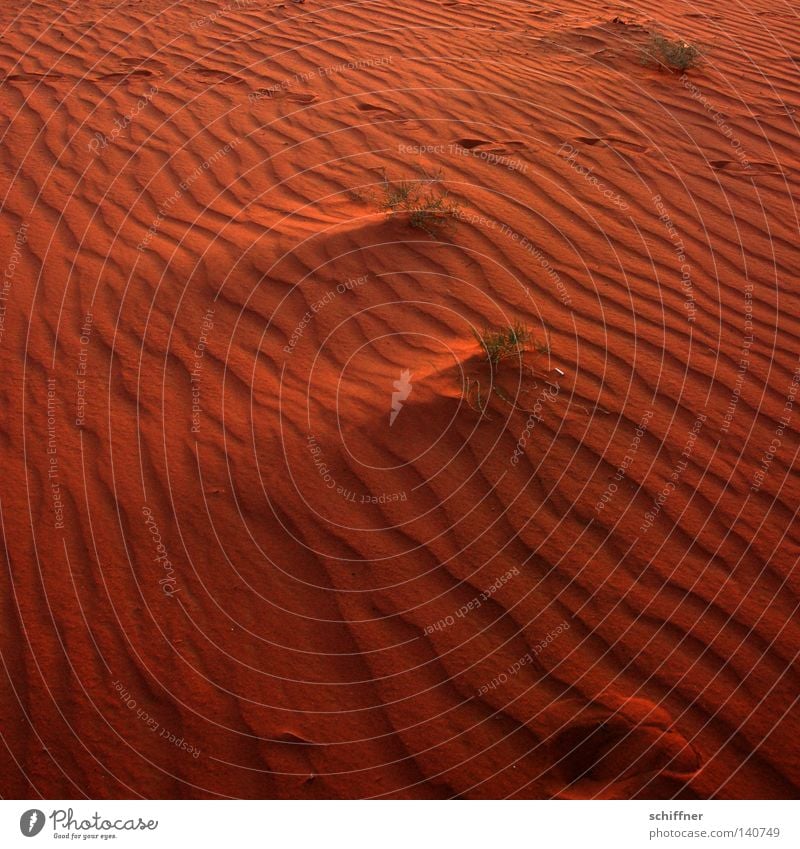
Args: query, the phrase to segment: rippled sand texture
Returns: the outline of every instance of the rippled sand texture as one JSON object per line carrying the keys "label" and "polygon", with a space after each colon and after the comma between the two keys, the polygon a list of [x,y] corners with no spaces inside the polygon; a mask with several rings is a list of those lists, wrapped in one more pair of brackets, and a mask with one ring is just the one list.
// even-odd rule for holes
{"label": "rippled sand texture", "polygon": [[[800,791],[798,553],[800,386],[798,268],[798,21],[789,4],[653,2],[637,7],[581,2],[372,2],[13,3],[1,11],[2,212],[0,314],[3,575],[0,788],[9,797],[725,797],[797,797]],[[422,179],[425,171],[460,209],[452,228],[431,234],[381,210],[382,185]],[[698,44],[706,60],[684,78],[640,61],[651,29]],[[492,369],[472,333],[526,322],[541,346]]]}

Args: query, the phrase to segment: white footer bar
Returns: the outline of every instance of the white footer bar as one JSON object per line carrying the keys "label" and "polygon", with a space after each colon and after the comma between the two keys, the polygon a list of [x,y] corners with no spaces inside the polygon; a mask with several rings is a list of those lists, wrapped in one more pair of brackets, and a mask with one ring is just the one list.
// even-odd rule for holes
{"label": "white footer bar", "polygon": [[231,849],[270,847],[277,849],[327,849],[331,846],[361,849],[549,849],[641,849],[645,847],[764,847],[800,847],[800,804],[795,801],[701,801],[697,802],[621,801],[469,801],[447,802],[405,801],[55,801],[0,801],[0,847],[83,844],[174,849],[215,846]]}

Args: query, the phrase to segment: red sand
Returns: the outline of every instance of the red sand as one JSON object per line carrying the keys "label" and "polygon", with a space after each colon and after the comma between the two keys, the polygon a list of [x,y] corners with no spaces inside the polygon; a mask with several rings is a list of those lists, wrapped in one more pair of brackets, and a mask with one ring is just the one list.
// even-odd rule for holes
{"label": "red sand", "polygon": [[[653,2],[640,6],[526,2],[200,3],[12,3],[2,14],[2,192],[0,324],[3,575],[0,789],[5,797],[796,797],[800,789],[798,645],[798,392],[797,18],[786,5]],[[462,219],[437,239],[380,211],[381,178],[414,179],[437,170]],[[551,351],[502,364],[494,393],[473,329],[498,328],[519,318]],[[639,61],[651,28],[701,45],[706,60],[685,79]],[[463,376],[482,382],[483,418],[464,401]]]}

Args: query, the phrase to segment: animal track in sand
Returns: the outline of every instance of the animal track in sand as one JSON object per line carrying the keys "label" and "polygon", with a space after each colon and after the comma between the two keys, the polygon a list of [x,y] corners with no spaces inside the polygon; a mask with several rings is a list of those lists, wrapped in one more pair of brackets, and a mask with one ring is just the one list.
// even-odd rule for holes
{"label": "animal track in sand", "polygon": [[576,143],[592,146],[598,145],[614,149],[618,149],[626,153],[641,154],[650,152],[653,149],[648,146],[611,136],[603,136],[594,137],[589,136],[573,138]]}
{"label": "animal track in sand", "polygon": [[708,163],[714,171],[721,171],[731,174],[755,176],[768,174],[781,176],[785,173],[773,163],[765,162],[751,162],[748,166],[741,162],[734,160],[709,160]]}
{"label": "animal track in sand", "polygon": [[185,76],[191,79],[195,79],[200,82],[221,85],[241,85],[245,84],[244,80],[240,77],[234,74],[224,71],[207,68],[190,66],[185,69]]}
{"label": "animal track in sand", "polygon": [[470,150],[494,154],[500,156],[509,156],[517,152],[527,150],[528,146],[524,143],[519,141],[509,141],[497,142],[481,139],[464,138],[455,140],[450,144]]}
{"label": "animal track in sand", "polygon": [[409,119],[405,116],[399,115],[388,108],[370,103],[364,102],[356,105],[356,108],[360,111],[375,119],[376,122],[381,122],[390,121],[400,123],[406,123]]}
{"label": "animal track in sand", "polygon": [[95,76],[87,76],[72,75],[55,72],[31,73],[13,73],[0,78],[0,84],[7,82],[37,83],[44,80],[57,81],[69,80],[75,83],[88,82],[119,82],[131,78],[145,78],[154,76],[155,72],[145,69],[105,73]]}
{"label": "animal track in sand", "polygon": [[255,90],[251,96],[256,102],[263,99],[274,100],[285,100],[292,102],[303,104],[309,104],[314,102],[319,99],[318,95],[310,92],[294,92],[278,86],[272,87],[263,87]]}
{"label": "animal track in sand", "polygon": [[298,92],[294,93],[288,93],[283,96],[287,101],[305,104],[309,104],[319,99],[318,96],[312,93],[302,92]]}

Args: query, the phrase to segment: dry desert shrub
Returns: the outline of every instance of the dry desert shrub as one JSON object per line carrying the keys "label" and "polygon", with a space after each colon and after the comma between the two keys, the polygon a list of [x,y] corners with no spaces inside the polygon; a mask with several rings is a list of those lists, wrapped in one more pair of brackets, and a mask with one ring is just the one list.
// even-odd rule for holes
{"label": "dry desert shrub", "polygon": [[486,354],[489,361],[493,368],[499,365],[501,361],[513,356],[520,357],[526,349],[532,338],[532,334],[526,326],[520,322],[516,322],[498,331],[484,330],[480,333],[475,332],[475,337]]}
{"label": "dry desert shrub", "polygon": [[384,171],[383,178],[383,193],[379,202],[381,209],[391,216],[406,215],[411,227],[422,230],[434,237],[440,235],[452,226],[460,210],[460,206],[449,199],[448,193],[439,187],[441,176],[437,174],[431,175],[423,172],[420,179],[412,180],[390,181]]}
{"label": "dry desert shrub", "polygon": [[685,71],[696,66],[701,58],[700,49],[680,39],[672,40],[659,33],[652,33],[647,45],[642,49],[642,64],[654,65],[660,68],[666,68],[671,71]]}
{"label": "dry desert shrub", "polygon": [[503,401],[513,408],[528,411],[511,398],[497,385],[496,378],[497,370],[501,363],[507,360],[516,358],[520,367],[532,375],[534,371],[523,363],[523,354],[532,349],[540,354],[549,352],[549,345],[534,340],[533,335],[526,325],[517,321],[498,330],[474,331],[474,335],[489,362],[489,377],[487,381],[487,390],[483,393],[480,379],[474,376],[465,376],[462,388],[462,396],[468,405],[484,418],[489,418],[487,412],[491,397],[494,393]]}

